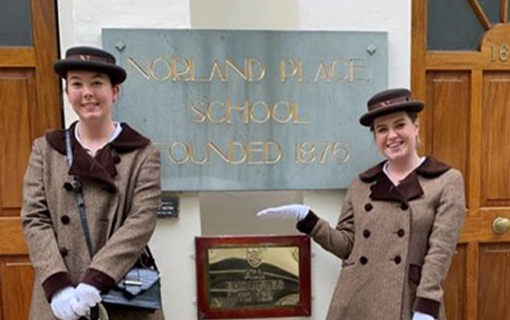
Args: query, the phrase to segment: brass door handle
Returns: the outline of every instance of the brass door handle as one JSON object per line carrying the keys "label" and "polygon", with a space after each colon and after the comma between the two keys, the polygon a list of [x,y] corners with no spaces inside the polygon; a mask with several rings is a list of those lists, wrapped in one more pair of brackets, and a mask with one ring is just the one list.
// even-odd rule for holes
{"label": "brass door handle", "polygon": [[500,235],[505,233],[509,231],[510,229],[510,220],[507,218],[497,217],[493,222],[492,229],[493,227],[493,232]]}

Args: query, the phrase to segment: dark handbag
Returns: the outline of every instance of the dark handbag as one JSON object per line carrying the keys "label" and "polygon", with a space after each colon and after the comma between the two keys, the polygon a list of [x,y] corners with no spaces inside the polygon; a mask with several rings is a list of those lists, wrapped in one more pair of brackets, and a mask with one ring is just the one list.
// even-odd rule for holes
{"label": "dark handbag", "polygon": [[[103,304],[117,305],[154,311],[161,308],[160,274],[148,245],[146,248],[151,266],[147,266],[141,257],[133,268],[112,288],[107,292],[101,295]],[[91,259],[94,253],[86,216],[84,200],[80,185],[76,178],[77,177],[73,177],[73,190],[75,194],[82,227],[87,244],[87,246]],[[65,130],[67,163],[70,168],[73,160],[71,147],[70,136],[69,130]]]}

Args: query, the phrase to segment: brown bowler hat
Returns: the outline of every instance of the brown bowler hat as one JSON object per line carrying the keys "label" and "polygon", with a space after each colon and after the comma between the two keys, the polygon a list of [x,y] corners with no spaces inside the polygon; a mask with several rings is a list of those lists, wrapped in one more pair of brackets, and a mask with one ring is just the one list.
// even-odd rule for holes
{"label": "brown bowler hat", "polygon": [[106,51],[98,48],[82,46],[69,48],[66,52],[66,56],[65,59],[58,60],[54,65],[54,69],[59,76],[65,79],[69,70],[78,70],[95,71],[106,74],[110,77],[112,84],[120,84],[125,80],[127,75],[125,70],[121,67],[116,65],[116,60],[113,55]]}
{"label": "brown bowler hat", "polygon": [[419,112],[424,108],[424,103],[421,101],[413,99],[410,90],[403,88],[398,88],[396,89],[391,89],[380,92],[371,97],[367,103],[368,108],[368,112],[361,117],[359,121],[364,126],[370,126],[375,118],[399,111],[408,111]]}

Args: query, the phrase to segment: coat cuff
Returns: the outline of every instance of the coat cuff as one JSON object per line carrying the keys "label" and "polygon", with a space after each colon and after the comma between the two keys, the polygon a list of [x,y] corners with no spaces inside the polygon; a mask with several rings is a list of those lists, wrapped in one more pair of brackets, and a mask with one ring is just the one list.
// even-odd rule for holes
{"label": "coat cuff", "polygon": [[98,270],[92,268],[88,268],[80,282],[88,284],[93,286],[101,291],[107,291],[115,285],[115,280],[106,274]]}
{"label": "coat cuff", "polygon": [[74,286],[68,273],[66,272],[59,272],[52,275],[45,280],[42,284],[43,289],[45,293],[46,299],[50,302],[53,295],[59,290],[69,286]]}
{"label": "coat cuff", "polygon": [[306,215],[304,219],[300,221],[296,224],[296,228],[301,232],[303,233],[310,234],[319,220],[319,219],[312,210],[309,210],[308,214]]}
{"label": "coat cuff", "polygon": [[417,297],[415,301],[414,306],[414,311],[428,314],[437,319],[439,318],[440,303],[434,300],[429,299],[425,298],[421,298]]}

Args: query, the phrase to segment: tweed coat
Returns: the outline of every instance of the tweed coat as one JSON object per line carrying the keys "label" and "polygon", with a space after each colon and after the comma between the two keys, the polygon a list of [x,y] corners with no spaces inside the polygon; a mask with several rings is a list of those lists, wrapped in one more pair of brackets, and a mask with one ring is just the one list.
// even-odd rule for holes
{"label": "tweed coat", "polygon": [[[21,218],[31,260],[36,275],[29,320],[55,320],[49,304],[51,296],[65,286],[75,286],[80,282],[89,283],[104,292],[112,287],[139,259],[155,228],[158,208],[160,204],[160,153],[150,141],[124,123],[119,136],[96,153],[93,159],[74,138],[75,123],[70,128],[74,160],[71,168],[66,164],[64,130],[52,131],[34,141],[28,166],[25,174]],[[91,261],[81,226],[75,197],[71,184],[74,174],[82,185],[90,233],[95,253]],[[107,307],[111,320],[147,319],[160,320],[164,318],[161,310],[152,313]]]}
{"label": "tweed coat", "polygon": [[342,259],[342,269],[329,308],[327,320],[361,320],[370,319],[393,320],[410,320],[414,311],[425,313],[441,320],[445,320],[442,283],[447,274],[465,215],[465,205],[463,181],[460,172],[432,158],[428,158],[396,187],[382,170],[384,162],[366,171],[353,181],[347,192],[338,224],[335,229],[311,212],[297,225],[298,229],[309,234],[322,247]]}

